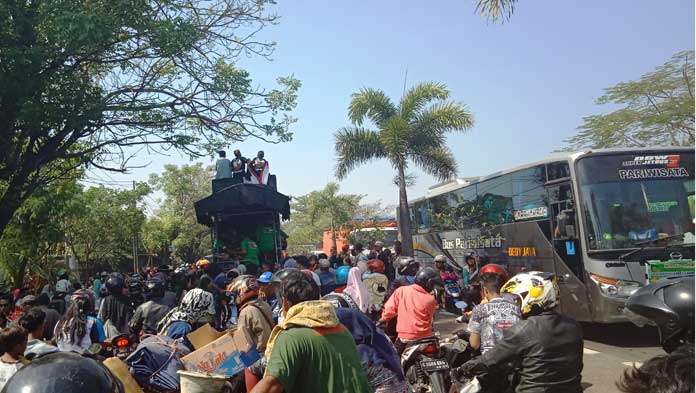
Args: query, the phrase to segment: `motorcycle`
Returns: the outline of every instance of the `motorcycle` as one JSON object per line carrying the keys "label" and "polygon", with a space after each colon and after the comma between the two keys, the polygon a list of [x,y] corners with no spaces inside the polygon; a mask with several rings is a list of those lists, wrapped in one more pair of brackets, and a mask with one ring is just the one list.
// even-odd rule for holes
{"label": "motorcycle", "polygon": [[402,366],[405,372],[406,380],[413,392],[420,393],[444,393],[448,392],[450,382],[449,379],[450,365],[444,357],[444,352],[441,350],[439,340],[437,336],[433,336],[411,342],[404,351],[401,358],[402,362]]}
{"label": "motorcycle", "polygon": [[116,357],[124,361],[135,349],[137,345],[136,341],[132,339],[130,334],[120,334],[122,335],[115,336],[110,342],[106,348],[106,357]]}
{"label": "motorcycle", "polygon": [[442,274],[444,285],[444,290],[445,310],[452,313],[461,313],[456,306],[456,303],[461,301],[461,295],[462,297],[461,289],[458,283],[457,284],[458,279],[456,275],[452,273]]}

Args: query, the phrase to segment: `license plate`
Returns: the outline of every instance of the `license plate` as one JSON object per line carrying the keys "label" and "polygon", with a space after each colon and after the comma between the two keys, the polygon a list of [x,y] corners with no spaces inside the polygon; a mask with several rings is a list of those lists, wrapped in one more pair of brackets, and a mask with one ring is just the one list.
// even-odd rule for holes
{"label": "license plate", "polygon": [[450,369],[449,364],[444,360],[428,360],[422,361],[420,363],[422,369],[427,372],[442,371],[446,371]]}

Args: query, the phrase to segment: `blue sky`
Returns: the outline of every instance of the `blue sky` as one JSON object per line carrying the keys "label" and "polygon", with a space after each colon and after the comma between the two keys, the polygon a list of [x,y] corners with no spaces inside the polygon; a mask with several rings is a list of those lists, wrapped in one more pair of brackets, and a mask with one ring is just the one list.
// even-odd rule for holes
{"label": "blue sky", "polygon": [[[475,127],[468,133],[450,135],[448,142],[458,161],[460,176],[482,175],[544,157],[563,145],[563,139],[573,135],[582,117],[608,110],[593,103],[605,88],[618,82],[637,78],[668,60],[675,52],[694,48],[694,2],[689,0],[607,0],[577,1],[521,0],[511,20],[503,25],[488,23],[474,12],[475,0],[445,0],[436,2],[387,0],[358,2],[279,0],[275,10],[282,17],[279,24],[263,31],[262,37],[278,42],[272,62],[245,58],[240,64],[249,70],[257,83],[272,87],[276,76],[293,74],[302,81],[293,129],[295,136],[292,142],[280,145],[269,145],[252,139],[228,149],[240,148],[248,158],[263,148],[278,179],[280,191],[290,195],[300,195],[322,187],[334,178],[333,134],[339,127],[348,125],[347,108],[351,94],[363,87],[381,88],[396,101],[402,93],[405,71],[408,66],[407,86],[426,80],[443,82],[451,89],[452,99],[466,104],[475,115]],[[386,162],[376,162],[355,170],[341,184],[343,192],[366,194],[366,200],[396,204],[399,190],[390,183],[395,173]],[[184,164],[190,162],[184,157],[139,156],[137,162],[149,165],[125,175],[109,175],[116,180],[146,180],[149,173],[159,172],[166,163]],[[422,196],[435,179],[414,170],[419,182],[408,192],[411,199]],[[107,179],[103,173],[96,172],[97,177]]]}

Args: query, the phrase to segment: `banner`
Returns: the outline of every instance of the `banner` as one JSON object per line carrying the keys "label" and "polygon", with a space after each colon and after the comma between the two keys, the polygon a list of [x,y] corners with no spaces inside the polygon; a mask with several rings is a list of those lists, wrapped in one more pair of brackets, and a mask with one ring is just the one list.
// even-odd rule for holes
{"label": "banner", "polygon": [[646,262],[646,270],[647,284],[666,278],[685,276],[694,276],[696,270],[694,260],[672,260],[666,261],[652,260]]}

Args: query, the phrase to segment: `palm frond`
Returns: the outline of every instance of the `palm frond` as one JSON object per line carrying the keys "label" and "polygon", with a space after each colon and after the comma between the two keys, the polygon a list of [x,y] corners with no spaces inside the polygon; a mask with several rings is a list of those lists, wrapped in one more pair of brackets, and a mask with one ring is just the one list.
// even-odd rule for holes
{"label": "palm frond", "polygon": [[349,118],[354,125],[361,126],[364,122],[366,117],[379,126],[385,121],[396,113],[396,109],[388,96],[383,91],[369,88],[363,88],[357,93],[353,93],[349,108]]}
{"label": "palm frond", "polygon": [[403,118],[408,120],[424,106],[434,100],[444,100],[448,98],[450,93],[444,84],[435,82],[423,82],[409,89],[402,98],[399,105],[400,113]]}
{"label": "palm frond", "polygon": [[386,156],[380,137],[379,133],[375,131],[358,127],[345,127],[338,130],[335,136],[335,150],[338,156],[338,162],[335,169],[336,175],[339,179],[343,179],[351,171],[358,166],[375,158],[381,158]]}
{"label": "palm frond", "polygon": [[457,163],[450,149],[444,146],[438,147],[426,148],[416,152],[412,152],[409,156],[414,163],[425,172],[432,175],[442,181],[446,180],[457,175]]}
{"label": "palm frond", "polygon": [[474,124],[473,116],[466,106],[460,103],[452,102],[435,103],[429,108],[418,113],[411,126],[411,137],[409,146],[415,150],[423,148],[443,146],[446,142],[446,133],[452,131],[465,131],[471,129]]}
{"label": "palm frond", "polygon": [[502,23],[510,19],[514,11],[514,7],[518,0],[477,0],[476,12],[480,13],[480,15],[489,21],[495,23],[499,21]]}

